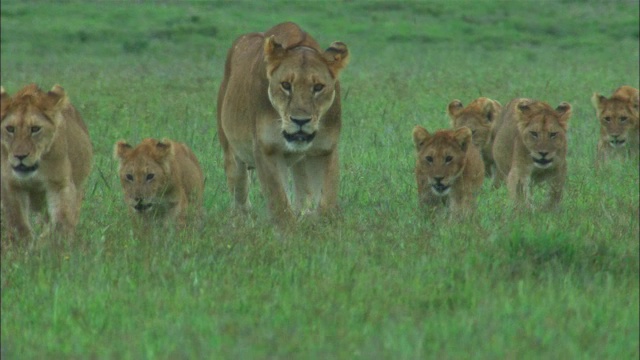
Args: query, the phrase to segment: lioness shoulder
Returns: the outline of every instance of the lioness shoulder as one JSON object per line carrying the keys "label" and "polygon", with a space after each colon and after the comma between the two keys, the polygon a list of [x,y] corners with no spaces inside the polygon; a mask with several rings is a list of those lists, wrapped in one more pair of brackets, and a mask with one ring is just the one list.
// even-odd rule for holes
{"label": "lioness shoulder", "polygon": [[424,206],[434,206],[449,201],[452,212],[467,213],[475,209],[475,197],[482,185],[484,174],[484,165],[479,150],[472,143],[472,134],[470,129],[466,127],[459,128],[455,130],[440,130],[432,134],[419,125],[413,128],[413,139],[416,151],[416,158],[415,173],[420,204]]}
{"label": "lioness shoulder", "polygon": [[[224,170],[235,210],[246,212],[250,206],[248,195],[248,171],[255,168],[273,220],[280,224],[290,223],[296,214],[318,211],[325,214],[336,211],[339,178],[338,157],[338,144],[341,125],[341,107],[338,75],[348,62],[349,52],[345,43],[335,42],[323,51],[314,39],[294,23],[282,23],[263,33],[252,33],[241,36],[233,44],[228,52],[223,79],[218,94],[217,119],[218,136],[224,155]],[[289,169],[293,179],[293,207],[291,207],[286,188]]]}
{"label": "lioness shoulder", "polygon": [[29,238],[34,236],[29,220],[30,212],[39,212],[48,214],[49,224],[47,231],[54,235],[72,236],[78,223],[85,181],[91,171],[93,151],[87,128],[80,115],[72,105],[64,89],[57,84],[48,92],[42,91],[35,83],[24,87],[13,96],[9,95],[4,88],[0,89],[1,97],[0,128],[1,136],[1,171],[2,193],[1,198],[3,222],[9,237]]}
{"label": "lioness shoulder", "polygon": [[494,124],[503,106],[498,101],[483,97],[479,97],[465,107],[461,101],[456,99],[450,102],[447,108],[447,112],[451,120],[451,124],[453,128],[457,128],[465,126],[471,130],[473,143],[480,150],[485,166],[485,176],[489,177],[493,175],[494,171],[494,162],[492,154],[492,146],[494,135]]}
{"label": "lioness shoulder", "polygon": [[145,223],[152,223],[157,220],[167,225],[173,221],[178,227],[183,227],[201,215],[204,186],[204,177],[199,163],[194,153],[184,144],[167,139],[159,140],[148,137],[135,147],[123,141],[115,142],[114,155],[119,161],[119,175],[126,203],[135,220]]}
{"label": "lioness shoulder", "polygon": [[600,124],[600,135],[597,148],[597,166],[611,157],[621,157],[628,154],[637,158],[638,156],[640,144],[639,99],[639,90],[629,86],[621,86],[609,98],[594,92],[591,100]]}
{"label": "lioness shoulder", "polygon": [[566,162],[567,142],[566,134],[571,111],[570,104],[563,102],[555,109],[543,102],[530,99],[520,98],[511,101],[502,112],[499,126],[493,146],[493,154],[497,168],[495,185],[499,186],[501,181],[506,178],[508,188],[511,197],[517,205],[530,205],[530,186],[535,183],[546,182],[549,186],[549,199],[547,207],[551,208],[557,206],[562,197],[566,176],[567,166]]}

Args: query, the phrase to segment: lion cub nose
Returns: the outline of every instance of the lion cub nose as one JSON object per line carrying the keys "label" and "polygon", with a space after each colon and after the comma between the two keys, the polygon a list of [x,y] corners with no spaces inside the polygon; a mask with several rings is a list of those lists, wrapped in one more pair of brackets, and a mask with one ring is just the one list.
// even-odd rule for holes
{"label": "lion cub nose", "polygon": [[297,117],[291,116],[290,118],[292,122],[301,127],[310,122],[311,120],[311,118],[303,117]]}

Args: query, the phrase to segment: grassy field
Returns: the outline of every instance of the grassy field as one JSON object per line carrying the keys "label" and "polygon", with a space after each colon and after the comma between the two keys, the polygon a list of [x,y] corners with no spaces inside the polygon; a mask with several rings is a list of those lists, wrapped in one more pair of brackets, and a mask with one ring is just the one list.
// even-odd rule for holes
{"label": "grassy field", "polygon": [[[593,172],[598,126],[589,99],[594,91],[608,95],[622,83],[639,87],[639,7],[637,1],[473,1],[393,2],[356,1],[324,2],[244,1],[125,3],[67,1],[57,5],[47,2],[6,0],[1,9],[1,83],[10,94],[33,81],[47,89],[61,83],[88,124],[96,154],[83,208],[77,244],[55,248],[49,243],[3,245],[1,257],[1,343],[2,359],[63,358],[176,359],[188,358],[436,359],[637,359],[639,355],[639,182],[638,163],[613,163],[597,177]],[[287,19],[297,22],[325,47],[337,39],[348,44],[353,60],[342,74],[344,126],[341,141],[341,219],[330,224],[303,222],[295,235],[282,237],[269,225],[264,200],[255,182],[251,192],[255,218],[236,224],[227,216],[230,203],[215,126],[215,101],[228,46],[241,33],[264,30]],[[456,97],[466,104],[482,95],[504,103],[517,96],[535,97],[554,106],[565,100],[574,106],[569,133],[569,176],[561,209],[552,213],[511,213],[506,189],[491,190],[487,181],[480,196],[477,216],[463,223],[452,223],[444,215],[426,220],[417,207],[411,130],[416,123],[431,129],[447,128],[446,105]],[[144,137],[167,137],[188,143],[199,158],[206,174],[205,230],[140,242],[133,236],[112,156],[113,143],[121,138],[136,143]],[[536,204],[545,200],[541,189],[534,194]]]}

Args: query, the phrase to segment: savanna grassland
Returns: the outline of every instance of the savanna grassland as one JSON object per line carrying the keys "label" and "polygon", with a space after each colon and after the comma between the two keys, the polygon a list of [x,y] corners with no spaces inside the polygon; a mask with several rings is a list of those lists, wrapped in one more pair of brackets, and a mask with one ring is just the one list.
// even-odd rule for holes
{"label": "savanna grassland", "polygon": [[[206,358],[417,359],[429,358],[520,359],[637,359],[639,355],[639,178],[637,162],[614,162],[596,176],[593,169],[599,127],[589,100],[594,91],[608,95],[621,84],[639,87],[639,10],[637,1],[598,1],[271,2],[66,2],[5,1],[1,7],[1,83],[10,94],[32,81],[47,89],[61,83],[88,124],[95,152],[93,172],[89,178],[76,242],[54,246],[46,242],[3,244],[1,258],[1,348],[3,359],[66,358],[158,359]],[[341,217],[330,222],[301,221],[295,234],[283,236],[271,228],[257,181],[252,186],[253,217],[239,223],[227,215],[230,204],[215,127],[215,101],[228,46],[241,33],[264,30],[287,19],[297,22],[325,47],[337,39],[348,44],[352,59],[342,74],[343,122],[341,141]],[[481,95],[503,102],[522,96],[540,99],[554,106],[565,100],[574,106],[569,131],[569,175],[561,208],[553,212],[512,212],[506,189],[493,190],[485,180],[475,217],[463,222],[450,221],[445,213],[428,220],[418,210],[411,129],[418,123],[431,130],[450,126],[444,109],[456,97],[466,104]],[[165,234],[147,242],[133,237],[112,154],[114,143],[121,138],[136,143],[146,137],[167,137],[188,143],[201,161],[206,177],[204,230]],[[545,200],[546,192],[541,187],[533,193],[536,205]]]}

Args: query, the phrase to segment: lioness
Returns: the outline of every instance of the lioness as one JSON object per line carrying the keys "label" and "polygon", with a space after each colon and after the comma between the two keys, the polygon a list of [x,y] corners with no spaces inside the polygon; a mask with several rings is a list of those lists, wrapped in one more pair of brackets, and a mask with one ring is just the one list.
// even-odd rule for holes
{"label": "lioness", "polygon": [[78,222],[83,194],[83,185],[91,170],[93,152],[87,128],[80,115],[70,102],[63,88],[57,84],[48,92],[42,91],[36,84],[29,84],[11,97],[4,88],[0,88],[1,104],[0,122],[1,130],[1,176],[3,227],[6,227],[9,238],[29,239],[34,237],[29,218],[32,211],[43,213],[48,220],[48,233],[65,237],[72,236]]}
{"label": "lioness", "polygon": [[451,120],[452,127],[457,128],[465,126],[471,130],[472,134],[473,143],[480,150],[485,167],[485,176],[490,177],[495,173],[495,167],[492,152],[492,148],[493,138],[495,134],[493,125],[500,113],[502,106],[498,101],[484,97],[480,97],[465,107],[460,100],[454,100],[450,102],[447,108],[447,112]]}
{"label": "lioness", "polygon": [[282,23],[263,33],[251,33],[239,37],[228,52],[223,80],[218,94],[217,113],[218,136],[224,153],[224,164],[229,190],[233,198],[235,209],[244,212],[251,206],[248,197],[249,169],[255,168],[272,217],[279,224],[289,223],[294,217],[285,188],[289,167],[293,177],[294,211],[313,211],[317,207],[322,214],[336,209],[339,177],[338,142],[341,125],[340,89],[338,75],[347,64],[349,57],[347,46],[340,42],[334,42],[323,52],[315,40],[294,23]]}
{"label": "lioness", "polygon": [[135,147],[123,141],[116,142],[114,149],[114,157],[119,160],[119,175],[124,194],[125,202],[128,206],[134,221],[134,225],[148,227],[156,221],[162,222],[165,227],[174,222],[178,228],[184,228],[191,216],[199,219],[201,215],[204,185],[204,177],[199,163],[193,152],[184,144],[165,139],[161,140],[147,138]]}
{"label": "lioness", "polygon": [[600,122],[600,138],[598,142],[596,167],[611,157],[619,157],[628,154],[637,158],[638,156],[640,143],[639,98],[639,90],[629,86],[620,86],[608,100],[605,96],[594,93],[591,99],[596,115]]}
{"label": "lioness", "polygon": [[562,197],[567,171],[566,159],[567,145],[566,133],[569,119],[571,115],[571,105],[563,101],[556,109],[543,102],[530,99],[519,98],[511,101],[503,111],[497,124],[498,128],[493,146],[493,154],[497,168],[494,185],[499,186],[501,181],[506,177],[508,189],[511,197],[517,206],[524,205],[530,207],[530,184],[546,181],[550,184],[549,201],[546,208],[552,208],[558,205]]}
{"label": "lioness", "polygon": [[472,131],[466,127],[459,128],[455,130],[440,130],[431,135],[425,128],[418,125],[413,128],[413,139],[416,149],[416,161],[415,172],[419,197],[419,203],[423,206],[433,206],[445,203],[449,199],[452,213],[467,214],[475,209],[475,194],[481,188],[484,176],[484,165],[478,148],[472,145]]}

